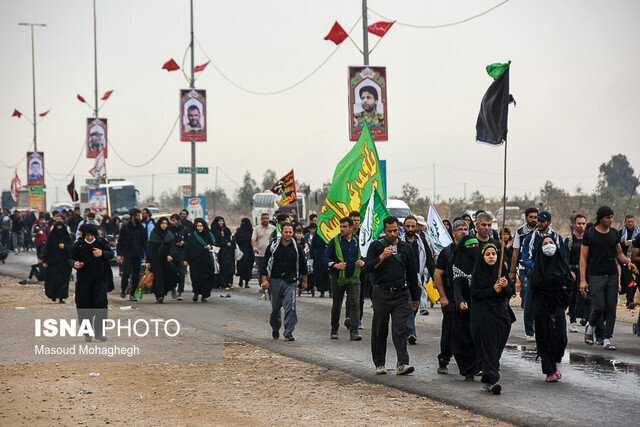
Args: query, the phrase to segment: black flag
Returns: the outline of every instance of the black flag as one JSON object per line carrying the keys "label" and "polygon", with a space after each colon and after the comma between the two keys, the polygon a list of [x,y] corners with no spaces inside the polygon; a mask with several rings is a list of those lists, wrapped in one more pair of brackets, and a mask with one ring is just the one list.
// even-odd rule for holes
{"label": "black flag", "polygon": [[78,193],[75,189],[75,175],[67,186],[67,190],[71,198],[72,202],[77,202],[79,199]]}
{"label": "black flag", "polygon": [[515,106],[515,101],[509,91],[509,74],[510,62],[503,64],[491,64],[486,67],[487,72],[494,80],[486,92],[482,100],[476,126],[476,138],[477,142],[486,143],[494,145],[500,145],[507,140],[508,114],[508,106],[512,101]]}

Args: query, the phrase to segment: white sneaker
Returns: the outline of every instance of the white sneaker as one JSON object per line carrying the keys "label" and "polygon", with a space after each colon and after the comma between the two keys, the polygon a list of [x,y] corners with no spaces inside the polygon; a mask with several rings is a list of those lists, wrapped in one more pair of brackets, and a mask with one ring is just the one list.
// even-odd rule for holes
{"label": "white sneaker", "polygon": [[528,342],[535,342],[535,336],[526,335],[525,340]]}
{"label": "white sneaker", "polygon": [[376,375],[386,375],[387,373],[386,367],[384,366],[378,366],[375,371]]}
{"label": "white sneaker", "polygon": [[616,347],[612,339],[606,339],[606,337],[603,341],[603,348],[607,350],[616,350]]}
{"label": "white sneaker", "polygon": [[574,323],[570,323],[569,328],[569,332],[572,333],[578,333],[579,331],[577,324],[578,323],[572,322]]}

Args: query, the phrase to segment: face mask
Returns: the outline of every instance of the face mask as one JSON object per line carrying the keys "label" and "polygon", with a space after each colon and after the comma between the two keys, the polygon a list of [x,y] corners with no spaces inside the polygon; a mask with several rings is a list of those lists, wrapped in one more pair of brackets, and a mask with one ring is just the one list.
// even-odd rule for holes
{"label": "face mask", "polygon": [[547,244],[542,247],[542,251],[545,256],[550,256],[548,257],[555,255],[557,248],[558,247],[554,244]]}

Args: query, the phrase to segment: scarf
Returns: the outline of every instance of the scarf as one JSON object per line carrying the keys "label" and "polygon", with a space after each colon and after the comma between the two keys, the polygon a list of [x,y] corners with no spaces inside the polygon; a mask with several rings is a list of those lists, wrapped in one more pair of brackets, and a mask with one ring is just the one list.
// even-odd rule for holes
{"label": "scarf", "polygon": [[[356,266],[353,273],[350,277],[346,278],[346,270],[340,270],[339,272],[337,281],[339,285],[343,285],[360,284],[360,275],[361,269]],[[345,261],[340,241],[341,241],[341,237],[339,234],[334,240],[336,257],[340,263]],[[361,259],[360,246],[356,240],[357,254],[357,259]]]}

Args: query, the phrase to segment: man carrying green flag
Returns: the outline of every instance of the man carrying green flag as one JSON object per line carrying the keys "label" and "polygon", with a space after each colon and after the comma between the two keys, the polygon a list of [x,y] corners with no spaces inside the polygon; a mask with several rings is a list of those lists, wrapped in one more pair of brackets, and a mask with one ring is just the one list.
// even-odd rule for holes
{"label": "man carrying green flag", "polygon": [[337,236],[340,230],[340,219],[348,216],[351,211],[361,211],[362,207],[369,199],[374,191],[378,193],[381,200],[386,201],[378,154],[368,125],[365,121],[359,140],[339,163],[336,167],[327,197],[320,211],[317,234],[327,243]]}
{"label": "man carrying green flag", "polygon": [[367,204],[362,206],[361,214],[360,214],[363,219],[361,223],[359,238],[360,252],[365,256],[366,256],[370,243],[380,237],[384,230],[383,223],[384,219],[390,215],[378,191],[372,192]]}

